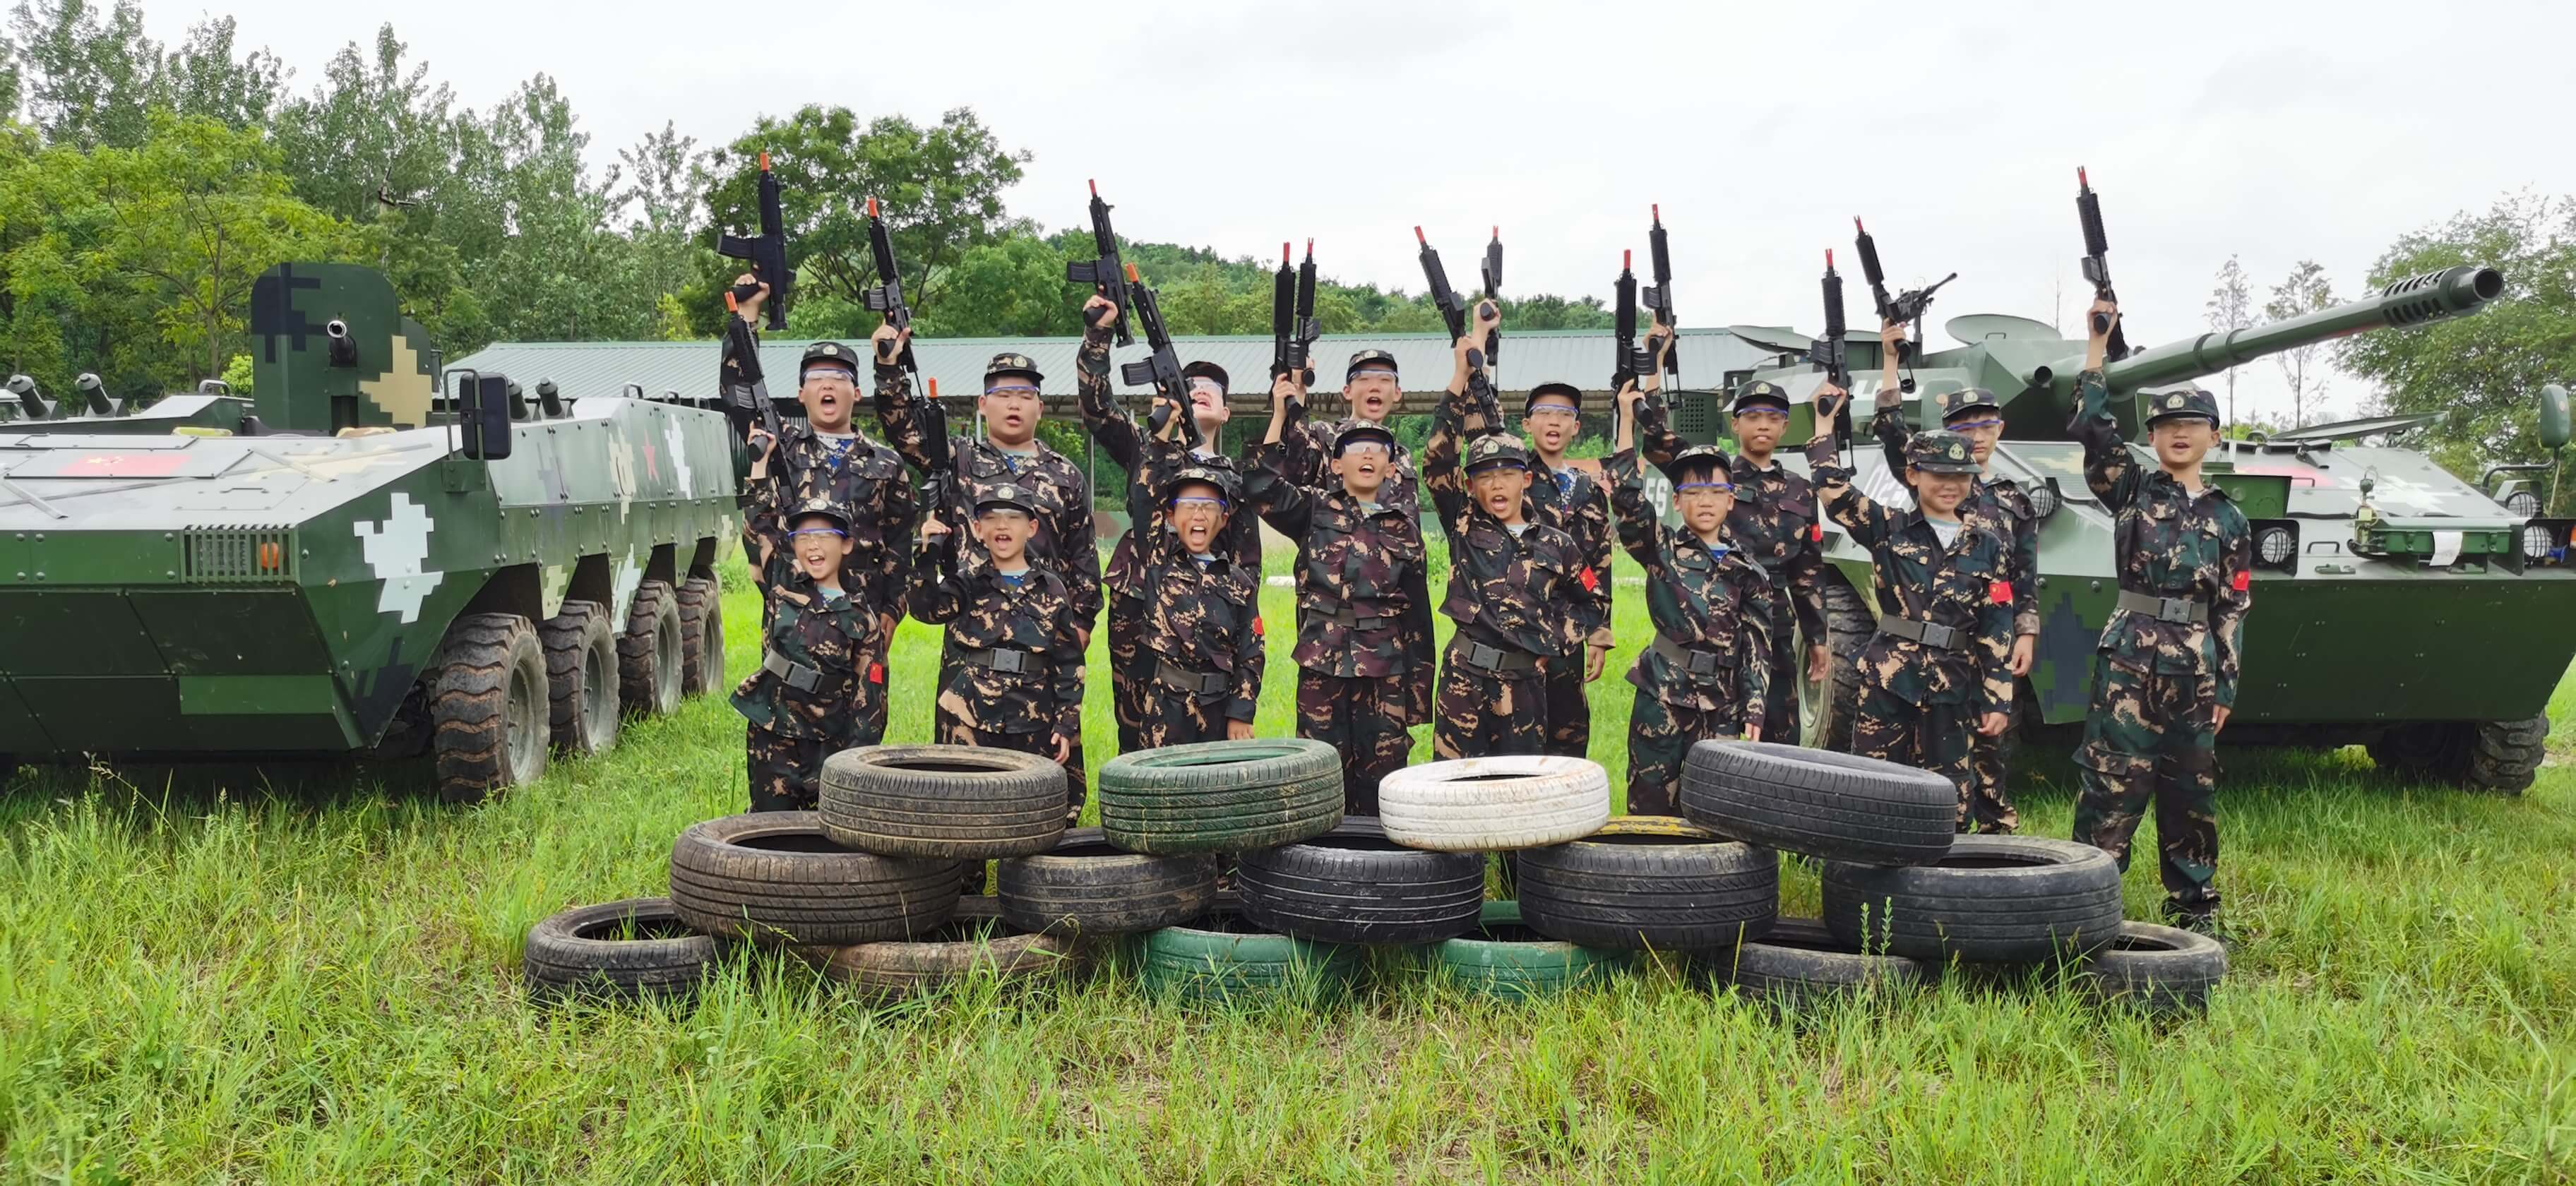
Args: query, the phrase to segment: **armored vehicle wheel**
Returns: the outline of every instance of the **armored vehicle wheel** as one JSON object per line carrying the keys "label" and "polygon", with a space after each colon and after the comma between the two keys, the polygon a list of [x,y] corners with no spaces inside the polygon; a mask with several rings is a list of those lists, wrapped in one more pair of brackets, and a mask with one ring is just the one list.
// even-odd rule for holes
{"label": "armored vehicle wheel", "polygon": [[2544,755],[2548,724],[2545,714],[2522,720],[2489,722],[2428,722],[2393,727],[2365,747],[2377,765],[2393,772],[2408,773],[2470,789],[2518,795],[2531,786]]}
{"label": "armored vehicle wheel", "polygon": [[677,594],[679,628],[683,653],[681,689],[684,697],[697,697],[724,685],[724,653],[719,583],[712,577],[695,577],[683,584]]}
{"label": "armored vehicle wheel", "polygon": [[619,658],[607,608],[592,601],[566,600],[559,614],[540,629],[549,683],[549,723],[552,745],[570,754],[596,754],[614,747],[619,725]]}
{"label": "armored vehicle wheel", "polygon": [[548,683],[544,653],[535,628],[526,618],[513,614],[485,613],[460,616],[448,631],[433,668],[430,706],[440,795],[449,802],[477,803],[493,790],[533,782],[545,770],[548,738]]}
{"label": "armored vehicle wheel", "polygon": [[1831,682],[1823,685],[1807,680],[1803,655],[1798,660],[1802,745],[1815,748],[1849,752],[1859,688],[1858,655],[1875,630],[1875,621],[1861,593],[1837,570],[1827,566],[1821,577]]}
{"label": "armored vehicle wheel", "polygon": [[628,713],[648,717],[665,716],[677,710],[682,698],[682,682],[685,664],[677,597],[668,582],[647,581],[637,590],[625,628],[617,642],[622,704]]}

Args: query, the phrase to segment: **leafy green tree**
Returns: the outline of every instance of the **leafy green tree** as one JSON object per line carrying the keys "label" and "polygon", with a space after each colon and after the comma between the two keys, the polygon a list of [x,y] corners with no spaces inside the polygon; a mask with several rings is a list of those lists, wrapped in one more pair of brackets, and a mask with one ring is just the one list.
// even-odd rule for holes
{"label": "leafy green tree", "polygon": [[29,111],[49,143],[83,148],[139,145],[150,132],[147,115],[157,96],[161,47],[144,35],[141,10],[135,0],[118,0],[104,12],[90,0],[20,0],[12,13],[12,39],[18,51]]}
{"label": "leafy green tree", "polygon": [[[2248,279],[2237,255],[2232,253],[2216,271],[2212,293],[2205,304],[2205,318],[2212,332],[2224,334],[2248,327],[2252,310]],[[2223,371],[2227,396],[2226,419],[2231,426],[2241,423],[2236,404],[2236,368],[2232,366]]]}
{"label": "leafy green tree", "polygon": [[264,126],[286,100],[285,79],[291,74],[279,57],[265,47],[235,57],[236,21],[226,16],[192,25],[185,40],[165,57],[160,68],[160,101],[180,115],[208,117],[233,128]]}
{"label": "leafy green tree", "polygon": [[1046,241],[1022,234],[968,249],[943,277],[943,301],[915,322],[924,337],[1025,336],[1064,336],[1079,333],[1080,294],[1065,280],[1065,257]]}
{"label": "leafy green tree", "polygon": [[[2337,302],[2323,267],[2312,260],[2301,260],[2281,283],[2274,287],[2264,309],[2265,316],[2277,322],[2329,307]],[[2291,427],[2307,424],[2309,404],[2321,398],[2326,385],[2324,370],[2326,344],[2313,343],[2277,353],[2273,358],[2281,370],[2291,396]]]}

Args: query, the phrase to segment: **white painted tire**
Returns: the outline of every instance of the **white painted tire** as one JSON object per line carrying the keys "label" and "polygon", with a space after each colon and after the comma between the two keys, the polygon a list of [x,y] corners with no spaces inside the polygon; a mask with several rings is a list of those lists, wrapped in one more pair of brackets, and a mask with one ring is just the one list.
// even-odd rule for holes
{"label": "white painted tire", "polygon": [[1558,844],[1590,835],[1610,819],[1610,781],[1602,765],[1576,757],[1524,755],[1438,761],[1393,772],[1381,782],[1378,816],[1388,838],[1407,847],[1436,851],[1503,851]]}

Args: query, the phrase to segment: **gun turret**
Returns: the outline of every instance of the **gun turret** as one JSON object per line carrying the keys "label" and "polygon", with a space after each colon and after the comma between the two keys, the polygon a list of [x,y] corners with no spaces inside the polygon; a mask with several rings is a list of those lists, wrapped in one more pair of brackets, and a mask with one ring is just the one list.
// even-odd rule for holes
{"label": "gun turret", "polygon": [[83,372],[76,377],[75,385],[90,416],[101,418],[121,415],[124,402],[108,395],[100,378],[95,373]]}
{"label": "gun turret", "polygon": [[44,420],[52,417],[56,406],[54,401],[45,397],[31,377],[24,374],[12,374],[0,388],[17,397],[24,418],[31,420]]}

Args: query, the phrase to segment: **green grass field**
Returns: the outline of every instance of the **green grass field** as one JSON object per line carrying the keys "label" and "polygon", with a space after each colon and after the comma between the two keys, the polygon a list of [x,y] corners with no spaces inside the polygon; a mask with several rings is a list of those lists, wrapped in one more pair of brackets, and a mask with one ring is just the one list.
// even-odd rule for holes
{"label": "green grass field", "polygon": [[[2224,887],[2239,938],[2235,974],[2205,1018],[2165,1026],[2088,1008],[2048,982],[1963,973],[1936,990],[1783,1018],[1663,971],[1528,1006],[1475,1002],[1400,976],[1344,1005],[1219,1010],[1160,1004],[1115,979],[1020,996],[973,984],[944,999],[874,1011],[776,960],[734,966],[693,1006],[540,1010],[522,998],[518,954],[528,925],[565,905],[662,892],[669,841],[687,823],[743,807],[739,719],[716,697],[629,729],[621,748],[475,810],[442,809],[406,777],[321,770],[22,773],[0,800],[0,1179],[36,1182],[1382,1182],[1397,1181],[2564,1182],[2576,1153],[2576,786],[2555,763],[2525,799],[2485,798],[2382,777],[2357,753],[2229,756],[2223,787]],[[935,635],[908,623],[898,659],[894,740],[924,740]],[[2036,755],[2020,791],[2028,831],[2063,836],[2071,809],[2063,755]],[[1629,688],[1610,676],[1595,687],[1595,757],[1620,770]],[[738,590],[726,602],[733,671],[756,661],[755,606]],[[1088,739],[1096,763],[1112,752],[1104,673],[1095,664]],[[1285,733],[1292,681],[1278,658],[1260,727]],[[2130,915],[2151,918],[2161,895],[2148,859],[2127,880]],[[1637,597],[1625,596],[1616,672],[1646,637]],[[1783,876],[1790,911],[1814,910],[1815,875],[1791,863]],[[1278,651],[1291,633],[1286,589],[1264,597]],[[2576,711],[2574,684],[2551,705],[2562,728]]]}

